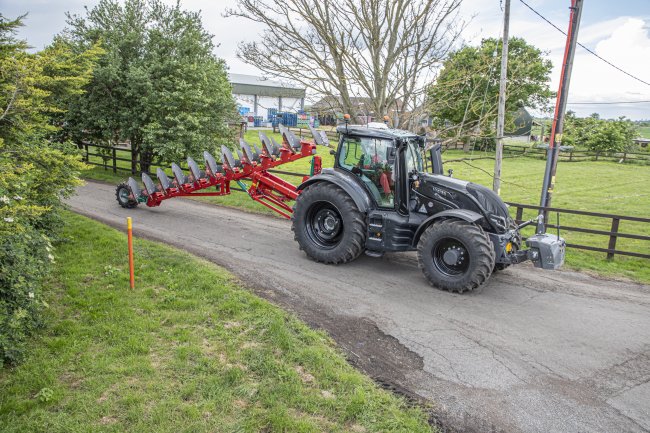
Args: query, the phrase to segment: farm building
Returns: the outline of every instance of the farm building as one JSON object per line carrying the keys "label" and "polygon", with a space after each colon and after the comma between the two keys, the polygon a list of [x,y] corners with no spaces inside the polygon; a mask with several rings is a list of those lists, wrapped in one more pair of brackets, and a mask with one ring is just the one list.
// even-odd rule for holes
{"label": "farm building", "polygon": [[264,119],[268,119],[268,112],[270,108],[272,112],[281,111],[296,112],[304,109],[305,88],[294,86],[260,77],[250,75],[229,73],[229,80],[232,86],[232,91],[242,115],[258,116]]}

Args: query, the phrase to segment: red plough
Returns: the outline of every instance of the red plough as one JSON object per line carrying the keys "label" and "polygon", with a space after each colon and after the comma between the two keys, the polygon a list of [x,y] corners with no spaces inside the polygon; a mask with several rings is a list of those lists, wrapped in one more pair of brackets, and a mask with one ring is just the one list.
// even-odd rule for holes
{"label": "red plough", "polygon": [[[187,159],[189,172],[187,176],[177,164],[172,164],[173,179],[169,178],[161,168],[157,169],[157,185],[146,172],[142,174],[143,190],[131,176],[125,183],[119,185],[116,192],[117,200],[122,207],[132,208],[143,202],[150,207],[159,206],[164,200],[181,196],[221,196],[231,194],[231,182],[236,182],[241,190],[247,191],[252,199],[287,218],[291,218],[292,208],[286,203],[297,198],[299,194],[296,186],[269,172],[270,169],[307,157],[312,157],[311,176],[321,172],[321,158],[316,153],[316,144],[328,145],[327,137],[310,127],[315,141],[301,140],[292,132],[282,125],[280,127],[283,139],[281,145],[260,131],[259,135],[262,145],[262,150],[240,139],[241,152],[237,150],[238,160],[226,146],[222,146],[222,160],[220,165],[208,151],[203,152],[204,170],[191,157]],[[246,190],[244,180],[250,181],[250,185]],[[305,175],[303,181],[310,177]]]}

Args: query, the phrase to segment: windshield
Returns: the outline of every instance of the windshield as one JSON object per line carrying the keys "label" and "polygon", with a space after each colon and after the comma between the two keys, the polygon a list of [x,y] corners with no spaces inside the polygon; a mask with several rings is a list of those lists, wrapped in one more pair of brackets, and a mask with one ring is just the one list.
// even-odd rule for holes
{"label": "windshield", "polygon": [[418,172],[424,172],[423,162],[418,141],[415,137],[407,140],[408,145],[406,151],[406,160],[407,174],[414,170]]}

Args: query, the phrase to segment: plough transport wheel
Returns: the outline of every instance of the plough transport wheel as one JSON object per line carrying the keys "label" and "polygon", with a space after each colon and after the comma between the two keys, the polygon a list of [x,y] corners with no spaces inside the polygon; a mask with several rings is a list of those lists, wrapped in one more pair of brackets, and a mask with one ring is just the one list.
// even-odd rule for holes
{"label": "plough transport wheel", "polygon": [[133,195],[129,186],[127,183],[122,183],[117,186],[116,191],[116,198],[121,207],[126,208],[134,208],[138,205],[138,201],[132,197]]}
{"label": "plough transport wheel", "polygon": [[320,182],[306,187],[296,200],[292,221],[292,228],[294,236],[300,247],[311,259],[320,262],[332,264],[346,263],[355,259],[364,251],[367,229],[365,219],[350,196],[342,189],[331,183]]}

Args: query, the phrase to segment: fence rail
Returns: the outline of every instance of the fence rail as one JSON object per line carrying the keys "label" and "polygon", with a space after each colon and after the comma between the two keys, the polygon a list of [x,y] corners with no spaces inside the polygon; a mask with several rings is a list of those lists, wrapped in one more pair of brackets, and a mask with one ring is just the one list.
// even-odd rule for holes
{"label": "fence rail", "polygon": [[[612,259],[616,255],[621,255],[647,259],[650,259],[650,254],[633,251],[625,251],[616,247],[619,238],[632,239],[650,242],[650,236],[642,234],[619,232],[620,221],[627,221],[645,224],[650,224],[650,218],[609,214],[586,211],[550,207],[543,209],[549,212],[563,214],[586,216],[598,219],[610,219],[610,230],[603,230],[566,225],[560,225],[559,229],[607,237],[607,248],[598,246],[567,243],[567,247],[605,253],[608,259]],[[115,173],[119,171],[133,174],[137,173],[131,167],[132,159],[116,156],[119,151],[131,153],[131,149],[127,147],[119,147],[99,145],[88,143],[84,143],[79,146],[84,151],[83,156],[85,162],[89,164],[102,167]],[[524,221],[523,214],[525,210],[533,210],[539,212],[543,208],[535,205],[507,202],[509,206],[515,210],[515,220],[518,224]],[[300,177],[308,176],[310,174],[279,170],[268,170],[276,174]],[[90,152],[93,147],[106,150],[105,154]],[[129,167],[121,167],[117,161],[129,162]],[[102,162],[90,161],[91,156],[102,158]],[[558,224],[548,224],[547,228],[558,229]],[[183,164],[179,164],[183,170],[189,169]],[[147,174],[155,176],[152,172]]]}
{"label": "fence rail", "polygon": [[[560,151],[558,155],[560,161],[576,162],[593,161],[604,161],[628,163],[630,162],[650,165],[650,153],[638,152],[609,152],[582,150],[571,150],[567,151]],[[548,150],[549,149],[509,144],[504,144],[504,158],[521,157],[542,158],[546,159]],[[445,150],[459,150],[464,149],[462,143],[452,143],[445,146]],[[456,162],[465,160],[494,159],[493,155],[483,157],[461,158],[452,160],[451,162]]]}
{"label": "fence rail", "polygon": [[585,245],[571,243],[567,243],[567,247],[592,251],[606,253],[608,259],[612,259],[616,254],[630,256],[640,258],[650,259],[650,254],[621,250],[616,248],[618,238],[625,238],[646,241],[650,241],[650,236],[644,235],[619,232],[620,221],[629,221],[641,223],[650,224],[650,218],[609,214],[594,212],[551,207],[542,207],[534,205],[507,202],[507,204],[515,209],[515,220],[518,224],[524,222],[523,215],[524,209],[534,210],[538,212],[542,210],[552,213],[578,215],[611,220],[610,230],[600,230],[581,227],[567,226],[547,223],[547,227],[557,229],[604,236],[608,238],[607,248]]}

